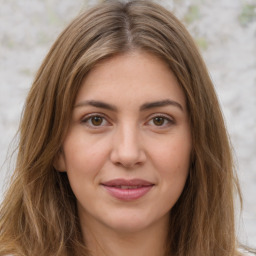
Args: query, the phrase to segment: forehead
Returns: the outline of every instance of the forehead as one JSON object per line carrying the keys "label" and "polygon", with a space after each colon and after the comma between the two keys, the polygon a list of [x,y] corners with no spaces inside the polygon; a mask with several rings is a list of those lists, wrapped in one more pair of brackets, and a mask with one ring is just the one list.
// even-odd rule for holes
{"label": "forehead", "polygon": [[135,51],[115,56],[100,62],[93,68],[85,78],[79,91],[77,96],[76,103],[85,100],[94,100],[94,99],[114,102],[117,104],[119,103],[132,101],[133,104],[142,104],[146,101],[155,101],[169,98],[178,100],[181,104],[185,106],[185,96],[175,76],[168,66],[164,61],[152,54],[139,51]]}

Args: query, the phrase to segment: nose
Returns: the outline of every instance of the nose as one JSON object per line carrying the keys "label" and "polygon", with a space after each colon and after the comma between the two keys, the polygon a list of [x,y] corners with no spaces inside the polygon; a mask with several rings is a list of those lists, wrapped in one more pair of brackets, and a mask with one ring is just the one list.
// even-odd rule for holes
{"label": "nose", "polygon": [[127,126],[123,125],[125,126],[119,128],[115,133],[113,140],[112,148],[110,156],[111,161],[116,165],[122,166],[126,168],[133,168],[137,166],[141,166],[146,160],[146,154],[141,141],[140,134],[140,133],[137,128],[133,127],[127,125]]}

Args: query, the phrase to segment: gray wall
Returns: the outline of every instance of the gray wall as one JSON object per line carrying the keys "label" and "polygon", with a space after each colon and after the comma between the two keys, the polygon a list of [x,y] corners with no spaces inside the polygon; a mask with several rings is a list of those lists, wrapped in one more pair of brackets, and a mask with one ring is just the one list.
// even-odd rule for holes
{"label": "gray wall", "polygon": [[[159,1],[173,11],[185,24],[194,37],[204,57],[215,85],[223,110],[237,160],[238,171],[242,186],[244,197],[244,209],[239,227],[239,235],[242,240],[256,246],[256,0],[194,0],[188,1],[184,0],[174,1]],[[0,174],[0,188],[5,184],[4,176],[11,173],[5,161],[8,148],[12,151],[13,147],[8,147],[17,129],[24,100],[32,81],[34,75],[47,51],[59,33],[65,26],[80,10],[98,1],[66,0],[24,0],[20,1],[10,0],[0,0],[0,135],[0,165],[2,166]]]}

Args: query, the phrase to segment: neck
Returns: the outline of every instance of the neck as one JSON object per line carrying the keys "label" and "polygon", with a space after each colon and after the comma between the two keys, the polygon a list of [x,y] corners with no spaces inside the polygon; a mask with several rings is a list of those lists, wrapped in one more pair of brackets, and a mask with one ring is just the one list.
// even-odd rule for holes
{"label": "neck", "polygon": [[139,231],[134,232],[114,231],[105,226],[103,226],[96,228],[93,225],[93,232],[89,225],[86,225],[86,231],[82,222],[82,230],[85,242],[92,256],[129,256],[133,255],[140,256],[166,256],[166,249],[167,227],[168,223],[162,221],[161,225],[152,226]]}

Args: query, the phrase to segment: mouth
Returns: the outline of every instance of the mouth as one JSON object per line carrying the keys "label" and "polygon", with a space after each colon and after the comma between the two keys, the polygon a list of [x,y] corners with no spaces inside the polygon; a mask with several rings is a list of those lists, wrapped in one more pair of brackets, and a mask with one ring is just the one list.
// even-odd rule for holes
{"label": "mouth", "polygon": [[123,179],[114,179],[116,180],[112,180],[105,182],[101,183],[101,184],[111,196],[117,199],[125,201],[130,201],[138,199],[142,197],[148,193],[153,187],[155,184],[152,183],[144,180],[138,179],[127,180]]}

